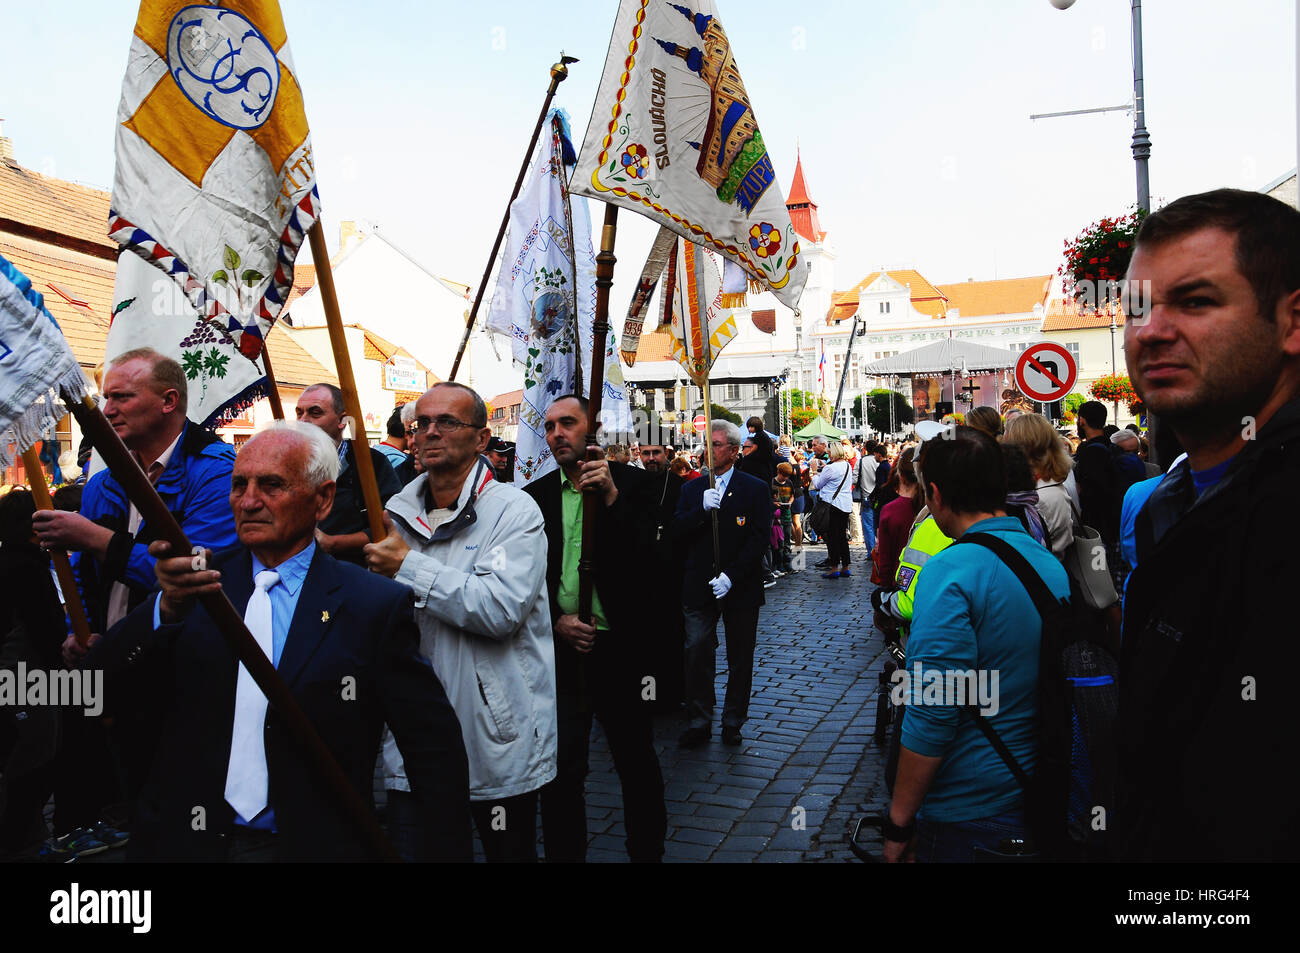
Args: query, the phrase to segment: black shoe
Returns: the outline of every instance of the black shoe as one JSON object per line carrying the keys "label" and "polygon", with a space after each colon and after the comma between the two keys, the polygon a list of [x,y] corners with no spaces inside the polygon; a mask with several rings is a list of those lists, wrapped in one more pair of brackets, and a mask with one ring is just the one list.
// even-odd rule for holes
{"label": "black shoe", "polygon": [[707,726],[698,726],[689,728],[680,735],[678,741],[679,747],[688,748],[697,747],[706,743],[711,739],[711,729]]}
{"label": "black shoe", "polygon": [[739,728],[730,726],[723,726],[721,733],[721,740],[724,745],[733,746],[737,746],[741,744],[742,740],[742,736]]}

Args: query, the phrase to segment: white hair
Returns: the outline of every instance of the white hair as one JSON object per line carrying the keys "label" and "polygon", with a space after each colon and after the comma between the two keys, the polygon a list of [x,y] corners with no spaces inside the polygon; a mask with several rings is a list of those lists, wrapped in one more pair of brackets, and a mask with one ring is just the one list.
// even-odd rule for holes
{"label": "white hair", "polygon": [[725,433],[729,445],[737,447],[741,446],[741,434],[738,426],[730,421],[722,420],[712,420],[711,432],[716,432],[720,431]]}
{"label": "white hair", "polygon": [[271,433],[289,433],[300,438],[307,444],[308,460],[303,476],[311,488],[315,489],[328,482],[337,481],[340,465],[338,448],[323,430],[311,424],[300,421],[275,420],[257,433],[244,444],[245,448],[263,435]]}
{"label": "white hair", "polygon": [[1127,429],[1122,429],[1111,435],[1110,442],[1117,446],[1131,441],[1136,446],[1140,446],[1138,435]]}
{"label": "white hair", "polygon": [[401,410],[400,418],[404,428],[409,428],[415,421],[417,414],[417,400],[412,400],[405,403]]}

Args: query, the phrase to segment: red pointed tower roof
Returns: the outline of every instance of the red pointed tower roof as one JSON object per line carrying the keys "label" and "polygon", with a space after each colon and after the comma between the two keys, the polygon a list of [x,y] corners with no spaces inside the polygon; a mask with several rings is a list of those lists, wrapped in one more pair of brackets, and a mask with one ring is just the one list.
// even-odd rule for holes
{"label": "red pointed tower roof", "polygon": [[821,242],[827,233],[821,228],[817,212],[818,207],[809,196],[802,168],[801,157],[797,154],[796,167],[789,195],[786,203],[792,223],[797,233],[810,241]]}

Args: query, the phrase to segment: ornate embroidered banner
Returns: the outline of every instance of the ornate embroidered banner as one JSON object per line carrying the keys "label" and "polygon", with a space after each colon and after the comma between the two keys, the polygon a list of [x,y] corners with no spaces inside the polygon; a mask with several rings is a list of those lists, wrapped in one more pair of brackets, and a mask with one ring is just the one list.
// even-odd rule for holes
{"label": "ornate embroidered banner", "polygon": [[710,0],[670,3],[663,0],[622,0],[587,133],[571,185],[572,191],[632,209],[738,264],[756,288],[771,289],[780,301],[794,309],[809,274],[788,211],[729,42]]}
{"label": "ornate embroidered banner", "polygon": [[[196,311],[247,358],[258,358],[266,335],[289,295],[297,250],[319,213],[308,125],[277,0],[229,0],[222,7],[191,4],[181,0],[141,0],[119,107],[116,140],[117,161],[108,233],[122,245],[173,278]],[[186,337],[188,317],[177,315],[177,342]]]}

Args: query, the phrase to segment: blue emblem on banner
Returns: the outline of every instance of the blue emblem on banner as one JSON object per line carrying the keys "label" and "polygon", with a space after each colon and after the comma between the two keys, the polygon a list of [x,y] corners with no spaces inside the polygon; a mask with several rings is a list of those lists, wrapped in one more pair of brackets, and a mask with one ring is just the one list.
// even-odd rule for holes
{"label": "blue emblem on banner", "polygon": [[195,106],[209,117],[228,127],[250,130],[261,126],[269,119],[280,81],[280,66],[275,52],[262,34],[247,18],[232,10],[208,6],[188,6],[178,11],[168,28],[167,59],[170,73],[180,89]]}

